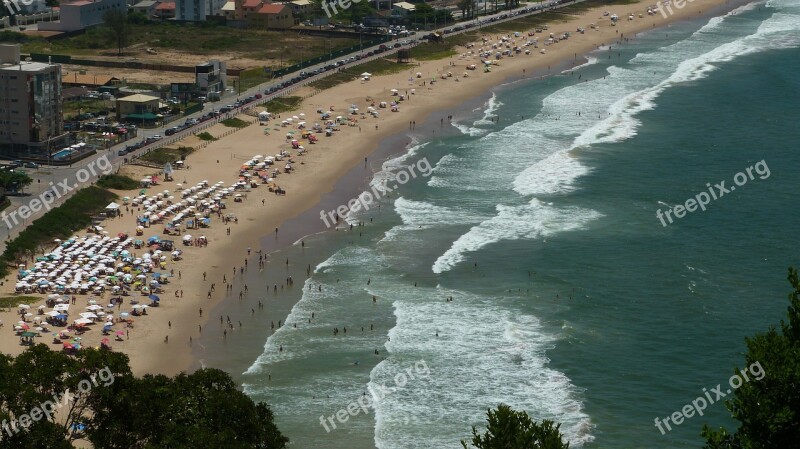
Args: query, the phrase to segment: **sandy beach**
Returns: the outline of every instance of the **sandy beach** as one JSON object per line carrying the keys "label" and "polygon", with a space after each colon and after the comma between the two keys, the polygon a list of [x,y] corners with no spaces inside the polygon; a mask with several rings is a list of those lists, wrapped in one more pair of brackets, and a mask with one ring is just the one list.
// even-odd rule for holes
{"label": "sandy beach", "polygon": [[[274,182],[287,192],[285,196],[274,195],[264,184],[250,190],[241,204],[226,198],[227,209],[222,212],[236,214],[237,222],[224,224],[214,215],[210,228],[188,231],[193,235],[204,234],[210,243],[205,247],[180,246],[180,237],[171,237],[184,252],[182,260],[166,262],[166,272],[175,271],[161,296],[160,307],[150,309],[147,316],[137,317],[132,328],[115,325],[114,330],[124,329],[130,333],[120,341],[111,341],[113,349],[129,354],[134,374],[157,373],[172,375],[194,367],[193,352],[202,351],[194,346],[208,320],[219,319],[209,314],[220,301],[235,301],[245,286],[240,283],[240,269],[247,264],[248,270],[259,269],[260,238],[274,235],[274,246],[292,245],[296,240],[283,223],[316,206],[322,197],[332,191],[336,181],[355,167],[365,166],[365,178],[371,174],[370,155],[384,138],[402,133],[422,139],[435,135],[436,128],[415,129],[414,122],[439,121],[443,128],[458,105],[512,79],[542,74],[557,74],[566,65],[583,63],[582,55],[597,49],[625,45],[621,40],[677,20],[697,17],[713,8],[727,4],[722,0],[695,0],[666,18],[645,13],[651,2],[593,8],[567,21],[549,24],[549,30],[536,34],[544,54],[531,46],[529,52],[501,58],[489,73],[482,72],[478,49],[500,43],[498,35],[485,35],[486,43],[476,42],[473,48],[458,47],[459,55],[447,59],[411,64],[402,73],[354,81],[318,92],[305,87],[292,95],[306,96],[298,110],[276,116],[266,125],[256,123],[224,136],[232,129],[219,124],[206,130],[219,139],[196,151],[187,158],[188,168],[174,172],[174,181],[149,188],[148,195],[167,189],[177,195],[177,182],[189,187],[201,181],[232,183],[238,179],[240,165],[255,155],[273,155],[285,149],[294,161],[292,173],[277,176]],[[302,143],[307,152],[299,156],[286,138],[287,131],[298,131],[296,126],[280,127],[281,120],[303,112],[309,124],[320,122],[318,110],[331,111],[332,116],[348,116],[348,107],[354,103],[362,113],[373,103],[396,100],[390,89],[409,95],[396,112],[379,108],[379,117],[352,115],[359,122],[343,126],[329,138],[320,133],[316,144]],[[0,312],[0,319],[4,324],[0,346],[2,353],[17,354],[25,349],[11,330],[19,318],[16,308]],[[104,227],[111,237],[120,233],[135,234],[137,209],[123,207],[122,217],[107,220]],[[84,345],[99,346],[102,324],[96,323],[82,336]],[[155,170],[131,165],[121,172],[137,179]],[[78,295],[70,317],[84,311],[90,296]],[[570,31],[570,38],[544,47],[550,32],[557,36]],[[521,37],[510,36],[511,46],[524,43],[530,30],[520,28]],[[14,277],[3,280],[3,296],[13,295]],[[163,225],[153,225],[139,239],[162,234]],[[34,341],[51,345],[52,335],[46,332]],[[615,27],[603,11],[617,14],[620,19]],[[97,303],[107,305],[110,292],[97,299]],[[195,147],[199,140],[191,137],[183,144]],[[135,196],[138,191],[116,192],[121,196]],[[40,301],[28,304],[35,311],[46,295]],[[478,70],[465,70],[469,64],[477,64]],[[254,116],[242,115],[242,120],[255,121]],[[263,269],[282,262],[268,261]],[[261,293],[249,288],[250,298]],[[324,229],[322,221],[309,226]],[[226,284],[232,285],[232,292],[226,295]],[[575,31],[578,27],[585,28],[585,35]],[[134,250],[140,256],[146,249]],[[130,309],[126,302],[122,310]]]}

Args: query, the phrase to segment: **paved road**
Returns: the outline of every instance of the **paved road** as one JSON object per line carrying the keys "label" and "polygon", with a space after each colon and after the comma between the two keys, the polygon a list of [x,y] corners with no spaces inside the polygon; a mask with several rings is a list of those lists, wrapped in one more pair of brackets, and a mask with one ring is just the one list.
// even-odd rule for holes
{"label": "paved road", "polygon": [[[23,205],[28,205],[52,185],[86,186],[95,181],[102,174],[96,167],[93,171],[88,168],[98,166],[97,160],[104,157],[112,163],[114,172],[124,163],[124,158],[131,158],[178,141],[190,135],[198,133],[228,117],[237,115],[245,110],[261,105],[276,98],[289,95],[301,87],[335,73],[337,70],[329,70],[316,75],[269,95],[263,95],[265,90],[278,84],[294,75],[290,74],[281,78],[253,87],[242,93],[225,95],[220,101],[206,104],[204,110],[183,118],[184,121],[193,118],[198,118],[210,111],[244,98],[260,93],[263,97],[233,110],[229,113],[204,122],[153,143],[125,156],[119,156],[118,151],[133,141],[123,143],[66,167],[44,166],[39,169],[25,169],[34,180],[33,184],[25,189],[26,196],[10,197],[12,204],[0,214],[0,252],[5,250],[5,241],[18,235],[20,231],[37,218],[47,212],[43,209],[25,219],[18,218],[17,222],[7,216],[17,211]],[[504,11],[469,22],[458,23],[434,30],[443,35],[445,40],[450,36],[476,30],[475,26],[492,25],[547,11],[554,8],[580,3],[585,0],[574,0],[560,3],[556,0],[511,11]],[[384,58],[397,52],[398,48],[391,48],[384,52],[360,59],[347,64],[342,67],[353,67],[380,58]],[[177,121],[167,126],[154,129],[139,129],[139,140],[158,134],[164,136],[164,130],[180,123]],[[66,192],[62,188],[56,187],[59,197],[52,203],[52,207],[58,206],[78,190],[77,188]],[[341,56],[340,60],[379,49],[379,44],[350,54]],[[429,32],[419,32],[414,37],[399,38],[405,40],[417,39],[418,43],[401,47],[409,48],[421,43],[421,36]],[[331,63],[327,61],[322,63],[304,67],[303,71],[312,71]],[[472,27],[443,34],[444,30],[472,23]],[[89,177],[85,182],[79,183],[88,173]],[[505,13],[508,17],[500,19]]]}

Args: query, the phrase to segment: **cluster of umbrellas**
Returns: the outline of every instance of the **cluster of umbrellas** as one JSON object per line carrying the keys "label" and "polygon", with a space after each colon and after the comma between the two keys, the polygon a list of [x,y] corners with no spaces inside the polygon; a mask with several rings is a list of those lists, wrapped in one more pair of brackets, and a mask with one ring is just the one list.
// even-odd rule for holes
{"label": "cluster of umbrellas", "polygon": [[[290,156],[290,152],[283,150],[273,156],[256,155],[241,165],[239,172],[239,181],[242,182],[247,183],[253,175],[251,171],[261,178],[264,182],[269,183],[274,181],[267,169],[277,161]],[[275,169],[272,174],[275,175]]]}
{"label": "cluster of umbrellas", "polygon": [[152,271],[160,262],[164,262],[167,258],[160,249],[145,253],[140,257],[134,257],[128,248],[135,242],[123,233],[113,238],[89,234],[83,237],[74,236],[66,241],[54,240],[58,245],[54,250],[39,257],[30,269],[20,268],[18,272],[18,281],[15,286],[16,292],[39,293],[82,294],[91,292],[98,295],[109,288],[114,292],[121,290],[121,285],[132,284],[135,289],[141,288],[143,292],[149,293],[151,289],[160,290],[159,273],[153,273],[149,286],[145,285],[146,273]]}
{"label": "cluster of umbrellas", "polygon": [[294,124],[295,122],[299,124],[305,125],[305,115],[304,113],[300,113],[298,114],[293,116],[285,119],[281,121],[281,126],[290,126]]}
{"label": "cluster of umbrellas", "polygon": [[[208,180],[204,180],[191,187],[184,189],[181,193],[183,199],[178,202],[173,202],[175,196],[169,196],[169,191],[165,190],[159,195],[148,197],[144,195],[138,196],[131,201],[133,205],[141,204],[145,209],[144,217],[140,217],[140,221],[144,222],[157,223],[169,217],[169,224],[173,226],[178,225],[184,220],[194,218],[207,218],[207,211],[215,212],[219,210],[222,199],[247,186],[246,182],[240,180],[224,188],[225,183],[220,181],[210,187]],[[183,188],[183,184],[176,184],[179,189]]]}
{"label": "cluster of umbrellas", "polygon": [[[29,312],[30,306],[26,304],[19,304],[18,309],[25,319],[15,324],[14,329],[17,335],[24,338],[32,338],[37,336],[42,332],[49,331],[47,323],[42,322],[43,318],[65,322],[69,320],[69,297],[52,294],[48,296],[48,304],[54,303],[53,310],[45,312],[46,305],[39,306],[39,315],[35,316]],[[97,304],[97,300],[91,298],[85,308],[86,311],[78,314],[79,318],[73,320],[72,326],[79,331],[87,326],[103,321],[103,334],[109,334],[113,329],[115,318],[113,311],[115,304],[109,304],[104,307]],[[71,329],[64,329],[51,335],[57,340],[62,340],[63,349],[81,349],[81,337],[70,337]],[[133,314],[138,314],[151,306],[137,304],[132,306]],[[124,321],[131,321],[129,312],[121,312],[119,316]],[[148,298],[155,303],[161,300],[157,295],[151,294]],[[115,332],[117,336],[125,335],[124,331],[119,330]],[[101,343],[108,345],[108,339],[104,338]],[[33,330],[29,321],[33,321]]]}

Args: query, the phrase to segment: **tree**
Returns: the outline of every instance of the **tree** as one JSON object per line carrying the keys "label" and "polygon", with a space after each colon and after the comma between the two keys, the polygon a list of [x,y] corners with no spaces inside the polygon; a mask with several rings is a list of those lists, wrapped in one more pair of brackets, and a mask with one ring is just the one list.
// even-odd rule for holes
{"label": "tree", "polygon": [[[488,423],[486,432],[481,436],[475,427],[472,428],[472,447],[479,449],[569,449],[569,443],[564,443],[562,434],[560,432],[560,424],[555,425],[553,421],[545,420],[540,424],[532,420],[527,413],[523,411],[519,412],[506,405],[501,405],[495,410],[487,410]],[[468,449],[466,441],[461,441],[463,448]]]}
{"label": "tree", "polygon": [[[705,449],[767,449],[783,447],[796,447],[800,441],[800,280],[796,269],[789,267],[788,278],[793,290],[789,295],[790,304],[787,311],[788,322],[781,320],[780,332],[773,326],[765,333],[746,338],[747,352],[744,359],[752,374],[755,364],[760,368],[761,378],[751,379],[735,389],[733,399],[725,402],[734,419],[741,423],[733,435],[723,428],[715,431],[705,425],[702,436],[706,439]],[[735,370],[739,375],[744,370]]]}
{"label": "tree", "polygon": [[0,185],[7,191],[17,191],[21,190],[28,185],[32,183],[33,179],[25,173],[20,171],[0,171]]}
{"label": "tree", "polygon": [[109,34],[110,39],[114,41],[118,49],[118,56],[122,56],[122,50],[128,46],[131,28],[127,12],[119,9],[109,9],[103,16],[105,26]]}
{"label": "tree", "polygon": [[[227,373],[213,369],[202,369],[190,375],[181,374],[173,378],[149,375],[138,379],[131,374],[127,355],[106,350],[82,349],[75,357],[51,350],[41,344],[30,348],[15,358],[0,354],[0,423],[6,420],[19,430],[0,434],[0,448],[47,449],[70,449],[75,438],[85,438],[97,449],[136,449],[179,448],[230,449],[284,449],[289,440],[277,430],[270,407],[263,403],[256,404],[239,389]],[[31,420],[33,410],[42,408],[42,404],[53,399],[54,395],[59,398],[66,396],[72,399],[58,402],[57,412]],[[93,387],[86,389],[88,379],[92,379]],[[24,421],[30,424],[26,429],[18,424]],[[83,430],[75,430],[78,424]]]}
{"label": "tree", "polygon": [[475,0],[462,0],[458,3],[458,7],[462,14],[462,18],[471,17],[474,10],[475,4]]}

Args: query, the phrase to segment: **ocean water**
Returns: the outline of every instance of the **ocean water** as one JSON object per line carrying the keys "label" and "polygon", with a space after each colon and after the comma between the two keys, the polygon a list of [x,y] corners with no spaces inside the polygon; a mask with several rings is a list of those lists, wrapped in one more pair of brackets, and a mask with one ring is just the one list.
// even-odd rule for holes
{"label": "ocean water", "polygon": [[[486,410],[504,402],[537,418],[556,420],[574,448],[699,448],[701,426],[733,425],[723,404],[717,403],[663,435],[654,424],[728,378],[743,363],[744,337],[763,331],[785,316],[786,268],[797,264],[799,213],[793,200],[800,158],[800,1],[772,0],[753,3],[720,16],[671,26],[592,53],[586,64],[554,76],[520,81],[497,88],[483,106],[456,114],[448,132],[435,138],[416,136],[406,152],[386,162],[372,182],[400,183],[397,174],[424,159],[433,167],[428,176],[416,176],[371,207],[346,217],[352,227],[306,237],[303,245],[321,255],[302,285],[303,295],[279,330],[251,334],[250,345],[259,349],[240,377],[248,395],[272,404],[278,424],[297,448],[447,449],[460,447],[473,425],[482,426]],[[730,190],[701,209],[663,222],[656,216],[723,181]],[[353,416],[340,411],[374,396],[376,401]]]}

